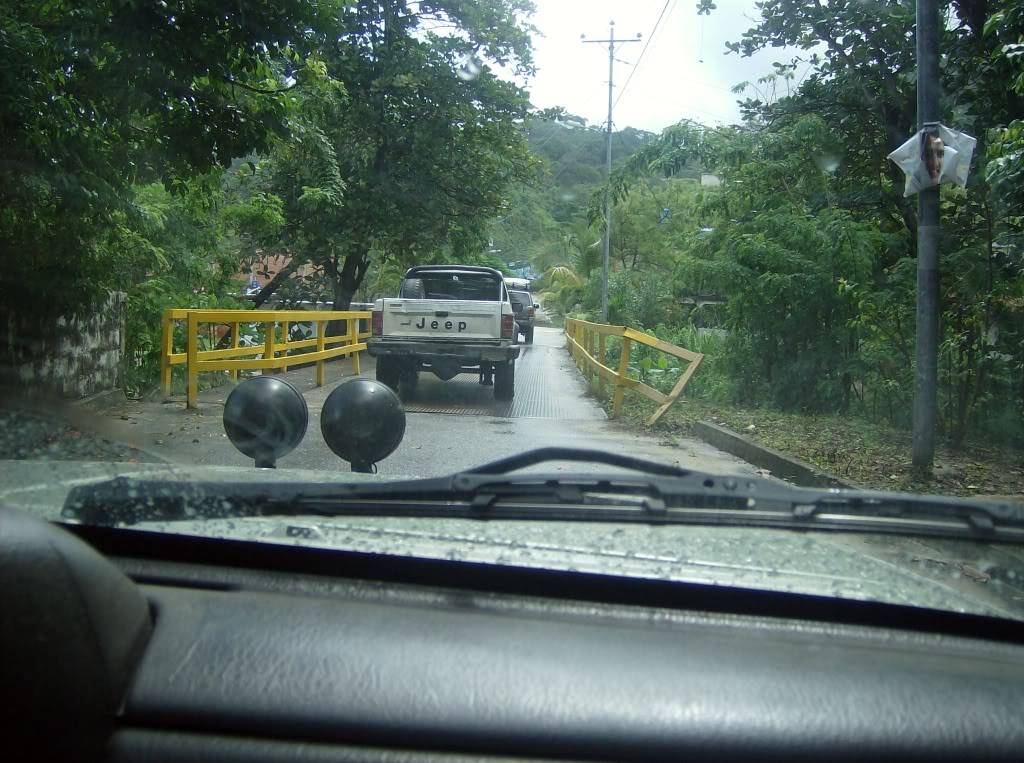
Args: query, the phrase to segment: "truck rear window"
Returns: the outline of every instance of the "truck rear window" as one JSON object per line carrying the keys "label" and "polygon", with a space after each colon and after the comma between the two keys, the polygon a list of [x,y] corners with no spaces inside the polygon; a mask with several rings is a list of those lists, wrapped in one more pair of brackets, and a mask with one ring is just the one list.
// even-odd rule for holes
{"label": "truck rear window", "polygon": [[469,273],[439,273],[404,279],[401,290],[401,297],[409,298],[491,301],[499,301],[501,297],[501,283],[484,275]]}

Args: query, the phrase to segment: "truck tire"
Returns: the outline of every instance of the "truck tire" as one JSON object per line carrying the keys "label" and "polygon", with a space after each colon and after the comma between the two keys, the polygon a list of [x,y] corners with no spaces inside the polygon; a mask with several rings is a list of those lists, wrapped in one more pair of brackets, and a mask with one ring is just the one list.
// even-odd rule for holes
{"label": "truck tire", "polygon": [[494,366],[494,396],[496,400],[512,400],[514,396],[514,376],[515,364],[513,360],[502,363],[496,363]]}
{"label": "truck tire", "polygon": [[529,326],[525,334],[525,340],[526,344],[532,344],[534,340],[534,326]]}
{"label": "truck tire", "polygon": [[399,383],[401,375],[401,367],[399,361],[395,358],[384,355],[378,358],[376,362],[376,370],[375,374],[376,380],[384,384],[397,393],[399,392]]}

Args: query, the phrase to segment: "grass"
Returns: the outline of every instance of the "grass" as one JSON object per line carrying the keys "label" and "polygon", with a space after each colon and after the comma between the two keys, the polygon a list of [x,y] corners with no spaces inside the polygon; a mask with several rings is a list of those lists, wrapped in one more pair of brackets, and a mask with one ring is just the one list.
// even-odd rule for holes
{"label": "grass", "polygon": [[644,423],[654,409],[653,403],[627,395],[621,420],[650,433],[691,436],[693,424],[701,420],[713,422],[744,435],[754,441],[804,460],[837,477],[868,488],[968,496],[991,496],[1024,497],[1024,451],[973,442],[955,451],[944,445],[937,448],[935,478],[926,482],[916,479],[911,468],[911,434],[854,417],[829,414],[814,415],[726,405],[699,400],[681,399],[652,429]]}

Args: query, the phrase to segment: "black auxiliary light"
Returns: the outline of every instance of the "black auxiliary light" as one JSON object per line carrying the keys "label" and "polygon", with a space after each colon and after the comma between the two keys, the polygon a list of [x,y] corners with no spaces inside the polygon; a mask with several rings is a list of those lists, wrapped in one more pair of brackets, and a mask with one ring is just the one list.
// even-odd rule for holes
{"label": "black auxiliary light", "polygon": [[378,381],[361,378],[353,378],[338,385],[325,400],[321,414],[321,430],[326,443],[334,453],[351,464],[352,472],[376,472],[376,463],[393,453],[403,439],[406,425],[405,411],[399,398],[389,387]]}
{"label": "black auxiliary light", "polygon": [[[334,453],[351,464],[352,472],[376,472],[376,464],[394,452],[403,439],[406,423],[405,411],[397,395],[387,386],[373,379],[353,378],[338,385],[325,400],[321,413],[321,430],[326,443]],[[237,449],[254,460],[257,468],[275,468],[277,459],[296,449],[306,433],[309,416],[307,404],[301,392],[289,382],[272,376],[261,376],[244,381],[233,389],[225,403],[223,418],[225,432]]]}
{"label": "black auxiliary light", "polygon": [[306,433],[309,417],[307,404],[300,391],[289,382],[270,376],[260,376],[244,381],[233,389],[225,402],[223,422],[227,436],[239,451],[255,460],[255,467],[274,468],[278,459],[296,448]]}

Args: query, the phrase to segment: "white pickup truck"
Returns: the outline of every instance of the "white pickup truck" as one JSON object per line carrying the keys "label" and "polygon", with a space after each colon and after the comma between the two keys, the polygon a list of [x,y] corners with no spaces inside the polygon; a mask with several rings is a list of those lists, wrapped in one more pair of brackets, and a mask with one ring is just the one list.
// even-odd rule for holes
{"label": "white pickup truck", "polygon": [[461,373],[474,372],[479,374],[481,384],[490,384],[493,375],[494,397],[499,400],[511,400],[514,395],[514,368],[521,348],[515,342],[515,317],[501,273],[493,268],[457,265],[416,266],[405,273],[398,298],[376,300],[372,315],[372,335],[367,344],[369,354],[376,358],[376,378],[398,392],[402,399],[409,400],[414,396],[419,372],[427,369],[446,382]]}

